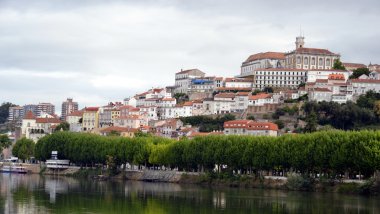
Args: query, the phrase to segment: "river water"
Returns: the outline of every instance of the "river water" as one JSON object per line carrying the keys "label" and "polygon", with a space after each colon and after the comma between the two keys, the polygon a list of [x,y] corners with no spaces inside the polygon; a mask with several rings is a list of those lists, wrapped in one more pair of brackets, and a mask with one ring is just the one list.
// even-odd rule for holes
{"label": "river water", "polygon": [[213,188],[191,185],[184,185],[165,183],[153,183],[129,181],[124,182],[118,181],[95,181],[81,180],[65,177],[53,177],[34,175],[0,174],[0,213],[60,213],[64,214],[69,213],[149,213],[153,214],[170,213],[176,214],[185,213],[234,213],[325,213],[380,213],[380,197],[367,197],[327,193],[316,193],[294,192],[254,189],[222,188]]}

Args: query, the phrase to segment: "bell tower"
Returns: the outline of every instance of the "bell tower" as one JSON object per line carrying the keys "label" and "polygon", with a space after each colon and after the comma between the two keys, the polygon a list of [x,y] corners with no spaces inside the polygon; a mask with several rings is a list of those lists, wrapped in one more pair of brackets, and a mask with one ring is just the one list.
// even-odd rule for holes
{"label": "bell tower", "polygon": [[305,37],[301,35],[297,37],[296,38],[296,43],[295,41],[296,47],[296,49],[301,48],[303,48],[305,43],[304,41]]}

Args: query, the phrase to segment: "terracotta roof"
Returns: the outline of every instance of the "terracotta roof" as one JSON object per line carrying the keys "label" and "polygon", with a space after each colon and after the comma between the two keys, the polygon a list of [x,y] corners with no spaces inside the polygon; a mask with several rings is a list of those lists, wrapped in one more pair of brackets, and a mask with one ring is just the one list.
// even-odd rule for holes
{"label": "terracotta roof", "polygon": [[129,110],[129,111],[133,112],[137,112],[141,110],[138,108],[132,108],[130,109]]}
{"label": "terracotta roof", "polygon": [[226,77],[225,82],[252,82],[252,80],[247,78],[227,78]]}
{"label": "terracotta roof", "polygon": [[185,70],[175,73],[178,74],[182,74],[189,73],[193,71],[199,71],[203,73],[203,72],[198,69],[188,69],[190,70]]}
{"label": "terracotta roof", "polygon": [[273,96],[270,94],[262,93],[258,93],[260,94],[248,96],[250,97],[247,99],[251,100],[255,100],[262,99],[270,98]]}
{"label": "terracotta roof", "polygon": [[56,118],[36,118],[36,123],[53,123],[57,124],[61,123],[61,120],[60,120]]}
{"label": "terracotta roof", "polygon": [[304,54],[309,54],[326,55],[339,55],[337,54],[336,54],[326,49],[310,48],[298,48],[292,52],[295,52],[293,53]]}
{"label": "terracotta roof", "polygon": [[328,79],[316,79],[316,81],[314,82],[319,83],[328,83]]}
{"label": "terracotta roof", "polygon": [[235,98],[235,94],[233,93],[220,93],[218,94],[217,94],[213,97],[216,98]]}
{"label": "terracotta roof", "polygon": [[372,79],[351,79],[351,82],[354,83],[371,83],[380,84],[380,80]]}
{"label": "terracotta roof", "polygon": [[333,80],[345,80],[345,78],[343,74],[329,74],[328,79]]}
{"label": "terracotta roof", "polygon": [[341,63],[347,68],[366,68],[367,66],[363,64],[359,63],[343,63],[345,62]]}
{"label": "terracotta roof", "polygon": [[332,92],[332,91],[326,88],[320,88],[316,87],[318,88],[313,88],[313,91],[324,92]]}
{"label": "terracotta roof", "polygon": [[87,107],[86,106],[85,111],[98,111],[99,107]]}
{"label": "terracotta roof", "polygon": [[162,101],[175,101],[177,99],[173,98],[163,98]]}
{"label": "terracotta roof", "polygon": [[165,89],[162,88],[156,88],[152,90],[154,93],[159,93]]}
{"label": "terracotta roof", "polygon": [[216,77],[215,80],[223,80],[223,77]]}
{"label": "terracotta roof", "polygon": [[193,106],[193,102],[192,101],[188,101],[184,103],[183,106]]}
{"label": "terracotta roof", "polygon": [[228,121],[224,123],[224,128],[244,128],[248,130],[269,130],[278,131],[278,127],[277,124],[269,122],[258,122],[250,120],[231,120],[233,121]]}
{"label": "terracotta roof", "polygon": [[245,63],[257,60],[266,59],[275,59],[284,60],[285,58],[285,54],[280,52],[261,52],[263,53],[259,53],[251,55],[248,58],[245,62]]}
{"label": "terracotta roof", "polygon": [[238,92],[237,91],[236,96],[247,96],[251,94],[250,92]]}
{"label": "terracotta roof", "polygon": [[230,90],[235,91],[250,91],[253,89],[249,87],[220,87],[215,90],[222,91],[232,91]]}
{"label": "terracotta roof", "polygon": [[66,116],[83,116],[83,112],[81,111],[75,111],[73,112],[72,112]]}
{"label": "terracotta roof", "polygon": [[36,118],[32,111],[28,111],[24,117],[24,119],[33,120],[31,119],[36,119]]}

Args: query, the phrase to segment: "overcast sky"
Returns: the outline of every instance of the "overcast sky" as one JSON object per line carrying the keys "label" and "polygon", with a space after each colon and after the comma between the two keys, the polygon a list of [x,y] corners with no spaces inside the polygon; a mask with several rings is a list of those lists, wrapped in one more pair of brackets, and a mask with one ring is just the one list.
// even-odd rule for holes
{"label": "overcast sky", "polygon": [[300,34],[300,25],[306,38],[306,47],[325,48],[342,55],[342,61],[365,63],[380,63],[380,0],[363,0],[297,1],[293,0],[281,1],[206,0],[178,1],[163,0],[149,1],[45,0],[0,0],[0,102],[7,101],[21,105],[29,103],[52,102],[59,111],[61,102],[70,97],[79,102],[80,107],[102,105],[110,101],[118,101],[152,87],[161,87],[174,84],[174,73],[182,69],[198,68],[209,75],[232,76],[239,74],[241,64],[250,54],[266,51],[290,51],[294,49],[295,37]]}

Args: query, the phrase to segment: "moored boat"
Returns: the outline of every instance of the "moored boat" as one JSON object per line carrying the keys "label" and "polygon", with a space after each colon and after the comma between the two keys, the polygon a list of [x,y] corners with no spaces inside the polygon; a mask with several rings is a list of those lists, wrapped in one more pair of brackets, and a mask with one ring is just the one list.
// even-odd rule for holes
{"label": "moored boat", "polygon": [[27,169],[25,167],[16,165],[5,165],[0,168],[0,172],[5,173],[12,173],[25,174],[27,173]]}

